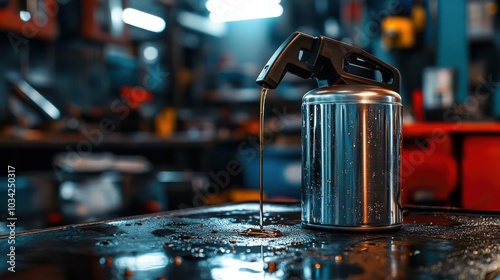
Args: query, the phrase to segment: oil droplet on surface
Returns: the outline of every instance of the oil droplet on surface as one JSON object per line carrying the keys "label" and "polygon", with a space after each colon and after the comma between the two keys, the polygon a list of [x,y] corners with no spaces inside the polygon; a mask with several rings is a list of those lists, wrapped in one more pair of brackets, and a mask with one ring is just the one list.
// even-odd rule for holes
{"label": "oil droplet on surface", "polygon": [[114,242],[110,240],[102,240],[104,241],[99,241],[95,244],[98,246],[111,246],[116,245],[115,242]]}
{"label": "oil droplet on surface", "polygon": [[102,257],[101,259],[100,257],[99,263],[102,265],[111,266],[113,263],[113,259],[112,257],[108,257],[106,258]]}
{"label": "oil droplet on surface", "polygon": [[277,271],[277,269],[278,271],[277,266],[275,262],[271,262],[267,263],[267,270],[269,273],[273,273]]}

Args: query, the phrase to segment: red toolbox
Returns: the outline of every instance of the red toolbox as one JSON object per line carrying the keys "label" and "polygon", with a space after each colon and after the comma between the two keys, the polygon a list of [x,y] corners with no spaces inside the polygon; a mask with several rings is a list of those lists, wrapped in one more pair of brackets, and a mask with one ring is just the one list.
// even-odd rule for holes
{"label": "red toolbox", "polygon": [[500,136],[469,136],[464,139],[463,147],[462,174],[462,206],[467,209],[482,210],[500,210]]}

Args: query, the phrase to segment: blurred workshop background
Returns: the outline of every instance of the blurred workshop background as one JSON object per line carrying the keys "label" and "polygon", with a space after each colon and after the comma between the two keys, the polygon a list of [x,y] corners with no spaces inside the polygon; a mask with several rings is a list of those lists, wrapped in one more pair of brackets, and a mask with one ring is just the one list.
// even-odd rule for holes
{"label": "blurred workshop background", "polygon": [[[259,88],[254,80],[276,48],[294,31],[327,36],[362,48],[399,69],[403,78],[401,93],[404,105],[402,177],[402,202],[406,205],[448,206],[479,210],[500,210],[500,122],[500,49],[498,0],[237,0],[0,0],[0,156],[3,167],[14,166],[16,171],[16,208],[20,230],[222,203],[258,200],[258,170]],[[312,80],[303,80],[287,74],[279,89],[269,92],[266,108],[266,122],[264,187],[267,200],[282,201],[300,201],[301,171],[300,136],[300,107],[302,95],[318,85]],[[7,182],[0,185],[1,200],[7,199]],[[2,206],[1,215],[7,215],[7,207]],[[7,181],[7,169],[2,176]]]}

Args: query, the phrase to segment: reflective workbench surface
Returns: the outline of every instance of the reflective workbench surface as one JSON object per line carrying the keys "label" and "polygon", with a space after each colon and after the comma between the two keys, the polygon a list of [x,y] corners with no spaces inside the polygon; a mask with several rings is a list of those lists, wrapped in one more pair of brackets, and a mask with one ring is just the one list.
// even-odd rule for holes
{"label": "reflective workbench surface", "polygon": [[[4,261],[0,263],[0,279],[170,279],[304,279],[500,279],[500,214],[490,213],[468,212],[451,209],[427,209],[419,208],[405,209],[404,224],[400,231],[384,233],[337,233],[305,229],[300,224],[300,204],[265,204],[265,226],[281,230],[286,236],[267,239],[241,236],[238,232],[259,224],[258,203],[243,203],[160,213],[109,221],[63,227],[17,234],[15,241],[15,273],[7,271],[9,264]],[[11,246],[4,235],[0,242],[0,252],[4,257]]]}

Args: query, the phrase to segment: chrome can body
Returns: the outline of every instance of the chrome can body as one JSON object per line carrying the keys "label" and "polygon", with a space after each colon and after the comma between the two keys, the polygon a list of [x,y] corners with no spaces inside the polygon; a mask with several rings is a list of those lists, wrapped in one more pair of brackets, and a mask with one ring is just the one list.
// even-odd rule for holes
{"label": "chrome can body", "polygon": [[337,85],[312,90],[303,97],[302,111],[302,224],[307,227],[345,231],[373,231],[398,229],[402,222],[402,211],[400,195],[400,176],[402,129],[402,109],[401,98],[396,92],[378,87],[365,85]]}

